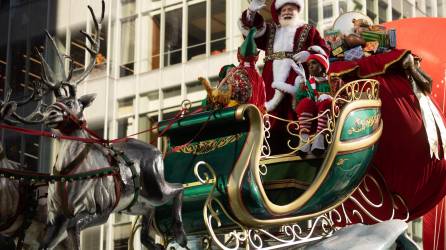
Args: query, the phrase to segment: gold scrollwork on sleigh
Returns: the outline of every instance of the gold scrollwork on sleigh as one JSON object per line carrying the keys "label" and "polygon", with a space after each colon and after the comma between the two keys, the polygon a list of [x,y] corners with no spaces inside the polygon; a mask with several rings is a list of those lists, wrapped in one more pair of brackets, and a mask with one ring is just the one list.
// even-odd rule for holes
{"label": "gold scrollwork on sleigh", "polygon": [[354,126],[352,127],[348,130],[348,134],[351,135],[354,133],[359,133],[364,131],[370,128],[373,128],[378,126],[381,119],[381,115],[379,114],[378,114],[371,117],[369,117],[365,119],[356,119],[355,122]]}
{"label": "gold scrollwork on sleigh", "polygon": [[232,135],[216,139],[197,142],[196,143],[192,143],[186,146],[180,148],[180,152],[188,154],[192,154],[199,155],[206,154],[213,151],[235,142],[241,137],[241,134],[235,134],[237,135]]}

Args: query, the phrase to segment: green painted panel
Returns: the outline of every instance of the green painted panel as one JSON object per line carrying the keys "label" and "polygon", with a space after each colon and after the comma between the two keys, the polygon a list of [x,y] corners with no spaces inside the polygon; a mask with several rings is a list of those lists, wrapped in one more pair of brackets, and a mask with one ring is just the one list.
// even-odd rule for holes
{"label": "green painted panel", "polygon": [[365,109],[358,109],[353,111],[349,113],[344,124],[343,129],[341,135],[341,141],[351,140],[363,137],[369,135],[379,127],[381,116],[380,109],[376,108],[367,108]]}
{"label": "green painted panel", "polygon": [[345,197],[357,187],[362,180],[367,170],[376,148],[376,145],[370,147],[354,153],[344,154],[336,156],[335,160],[328,175],[317,192],[313,196],[296,214],[304,214],[317,212],[327,208],[337,203],[341,199]]}
{"label": "green painted panel", "polygon": [[219,110],[202,112],[194,115],[184,117],[175,122],[171,119],[162,121],[159,124],[158,131],[164,131],[168,127],[169,127],[165,134],[166,135],[170,134],[171,132],[175,132],[179,130],[183,132],[185,128],[196,126],[200,126],[205,123],[216,124],[214,123],[222,124],[230,122],[235,120],[235,114],[236,108],[228,108],[224,109]]}
{"label": "green painted panel", "polygon": [[[207,198],[212,188],[212,184],[208,184],[206,185],[202,185],[186,188],[184,189],[183,198],[182,217],[185,230],[188,234],[206,231],[203,219],[203,209]],[[159,207],[157,207],[155,216],[158,227],[162,232],[168,235],[171,235],[172,212],[172,202],[167,203],[169,204]],[[226,188],[227,179],[223,178],[219,178],[217,181],[217,185],[213,195],[213,197],[219,200],[223,204],[225,209],[229,212],[231,211],[228,206]],[[223,226],[227,226],[232,224],[228,218],[222,214],[220,216]],[[218,208],[215,202],[214,204],[214,209]]]}
{"label": "green painted panel", "polygon": [[[165,177],[167,181],[177,183],[186,183],[197,182],[198,180],[194,174],[194,168],[196,163],[203,160],[212,166],[218,176],[228,176],[232,170],[233,167],[238,158],[243,146],[246,141],[246,134],[239,134],[232,143],[227,144],[217,149],[201,154],[178,152],[172,153],[168,153],[164,160],[165,170]],[[208,148],[204,147],[205,152]],[[191,148],[195,148],[192,144]]]}
{"label": "green painted panel", "polygon": [[[267,174],[262,177],[262,183],[266,185],[275,181],[287,180],[291,181],[296,180],[294,181],[310,184],[313,180],[323,160],[324,159],[312,159],[310,160],[304,160],[271,164],[267,165]],[[263,204],[263,200],[259,191],[253,180],[250,172],[248,172],[243,181],[242,192],[242,198],[247,208],[253,216],[262,219],[269,219],[275,217],[269,214]],[[305,191],[294,188],[282,188],[274,190],[264,189],[272,203],[284,205],[289,203],[296,199],[296,198]]]}

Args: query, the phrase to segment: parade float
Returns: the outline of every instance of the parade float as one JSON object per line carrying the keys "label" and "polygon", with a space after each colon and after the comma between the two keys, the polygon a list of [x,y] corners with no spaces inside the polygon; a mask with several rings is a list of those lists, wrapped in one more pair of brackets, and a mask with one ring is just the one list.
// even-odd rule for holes
{"label": "parade float", "polygon": [[[432,208],[444,195],[446,187],[434,195],[427,192],[427,183],[419,183],[414,196],[424,195],[423,208],[407,200],[407,167],[415,179],[418,170],[428,165],[440,173],[445,171],[443,117],[429,97],[432,79],[418,67],[411,51],[394,49],[394,33],[366,24],[365,17],[347,13],[339,19],[334,28],[350,25],[366,33],[367,45],[360,39],[346,35],[356,31],[344,31],[340,39],[331,33],[333,58],[328,74],[334,89],[330,106],[327,110],[308,120],[290,120],[267,113],[260,98],[253,100],[252,96],[261,80],[248,60],[257,60],[258,53],[255,47],[242,45],[239,50],[239,66],[225,68],[220,85],[215,88],[205,84],[208,95],[201,110],[190,112],[190,102],[183,102],[181,111],[172,119],[161,121],[152,129],[157,130],[164,146],[161,152],[153,146],[130,138],[105,139],[91,131],[83,117],[83,112],[94,99],[94,95],[77,96],[76,86],[86,78],[94,66],[100,43],[99,36],[103,14],[98,19],[90,7],[96,35],[84,33],[90,44],[88,50],[92,59],[80,77],[72,78],[73,67],[69,65],[69,73],[55,74],[43,56],[39,53],[42,64],[42,83],[34,85],[34,92],[24,103],[35,102],[37,107],[30,115],[23,117],[15,112],[15,106],[22,103],[7,98],[1,102],[1,128],[23,134],[52,137],[61,141],[58,158],[50,175],[23,171],[13,164],[1,166],[1,194],[15,195],[17,203],[2,211],[1,235],[8,238],[19,236],[17,248],[21,247],[28,227],[35,214],[38,187],[48,185],[47,230],[40,247],[49,248],[56,246],[67,233],[75,249],[79,249],[79,235],[81,229],[104,223],[113,211],[142,216],[141,243],[150,248],[160,249],[175,241],[184,248],[189,237],[202,238],[202,248],[237,249],[241,248],[268,249],[286,248],[293,245],[314,247],[338,232],[346,238],[355,236],[360,243],[360,236],[354,234],[359,227],[342,227],[359,222],[368,224],[379,223],[394,231],[385,238],[374,238],[381,248],[398,240],[399,247],[407,247],[411,242],[404,236],[405,223],[393,219],[410,220]],[[302,123],[315,123],[322,117],[326,118],[326,127],[308,137],[302,137]],[[314,143],[318,138],[322,138],[327,150],[318,154],[299,154],[300,150]],[[22,126],[37,123],[53,128],[52,132],[30,130]],[[286,130],[278,139],[271,129],[273,123],[281,123]],[[66,56],[57,51],[53,38],[47,35],[57,53],[60,69]],[[55,103],[43,104],[44,95],[54,95]],[[401,180],[392,179],[392,172],[398,172]],[[435,181],[440,176],[428,175],[430,181]],[[155,241],[153,235],[161,236],[162,241]],[[280,153],[274,150],[280,140]],[[369,56],[364,57],[365,47]]]}

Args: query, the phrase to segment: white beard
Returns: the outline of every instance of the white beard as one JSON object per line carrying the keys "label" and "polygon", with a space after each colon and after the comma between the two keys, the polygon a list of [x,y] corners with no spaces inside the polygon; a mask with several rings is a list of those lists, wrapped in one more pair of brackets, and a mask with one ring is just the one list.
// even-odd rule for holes
{"label": "white beard", "polygon": [[283,27],[293,27],[297,28],[306,23],[296,15],[291,19],[284,19],[283,17],[279,16],[279,24]]}
{"label": "white beard", "polygon": [[[273,47],[273,52],[277,52],[281,51],[292,52],[294,47],[294,40],[297,29],[305,24],[304,20],[299,19],[296,14],[292,19],[286,20],[279,17],[279,21],[280,25],[276,30]],[[277,59],[273,61],[273,80],[272,87],[293,95],[295,94],[295,87],[291,84],[287,84],[286,81],[289,75],[290,71],[297,67],[295,62],[289,58],[282,59]]]}

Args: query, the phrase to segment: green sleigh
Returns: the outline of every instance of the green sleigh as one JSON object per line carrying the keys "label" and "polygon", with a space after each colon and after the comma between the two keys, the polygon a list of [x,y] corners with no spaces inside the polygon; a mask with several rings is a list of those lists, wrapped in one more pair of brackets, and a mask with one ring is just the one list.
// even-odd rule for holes
{"label": "green sleigh", "polygon": [[[183,183],[184,188],[183,215],[184,226],[188,235],[201,235],[207,231],[215,241],[216,234],[237,228],[242,231],[253,228],[270,228],[312,219],[328,212],[341,204],[355,191],[365,175],[375,150],[383,128],[380,112],[381,102],[378,97],[378,82],[374,80],[361,80],[346,84],[334,96],[328,129],[324,132],[329,146],[324,157],[309,157],[302,159],[294,153],[299,149],[289,145],[290,153],[282,155],[269,155],[267,139],[269,135],[267,119],[280,119],[262,115],[254,105],[242,105],[238,107],[200,113],[185,117],[173,123],[167,120],[159,123],[159,132],[169,128],[164,135],[167,142],[165,153],[165,178],[170,182]],[[161,235],[170,236],[171,207],[167,205],[157,208],[155,219],[155,227]],[[291,125],[298,126],[294,121],[286,121]],[[289,131],[292,137],[300,136]]]}

